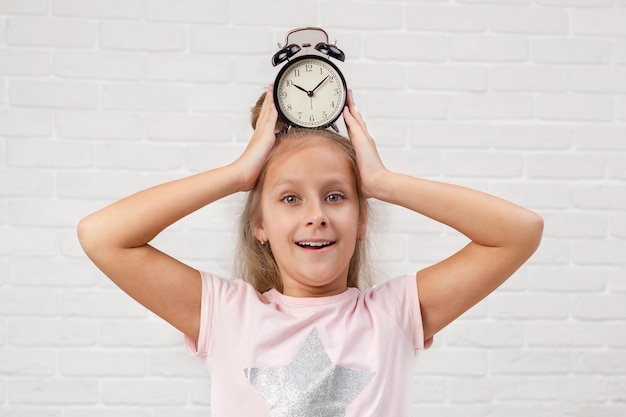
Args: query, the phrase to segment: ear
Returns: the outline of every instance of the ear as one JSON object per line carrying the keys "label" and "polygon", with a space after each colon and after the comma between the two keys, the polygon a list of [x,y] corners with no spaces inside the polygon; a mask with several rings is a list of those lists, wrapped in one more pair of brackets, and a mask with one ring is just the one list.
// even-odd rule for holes
{"label": "ear", "polygon": [[255,238],[261,242],[267,242],[268,240],[267,235],[263,226],[261,222],[261,224],[257,226],[251,226]]}

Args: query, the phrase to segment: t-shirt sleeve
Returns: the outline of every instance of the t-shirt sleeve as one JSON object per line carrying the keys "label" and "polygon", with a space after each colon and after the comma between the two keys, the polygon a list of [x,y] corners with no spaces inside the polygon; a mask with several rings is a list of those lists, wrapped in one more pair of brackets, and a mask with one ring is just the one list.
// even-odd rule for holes
{"label": "t-shirt sleeve", "polygon": [[415,350],[420,350],[427,349],[432,345],[433,339],[424,340],[424,335],[422,318],[417,285],[415,275],[408,275],[395,278],[372,288],[372,298],[377,300],[377,302],[382,304],[385,310],[393,319],[411,341]]}
{"label": "t-shirt sleeve", "polygon": [[211,322],[213,317],[212,310],[214,303],[210,301],[215,292],[214,285],[214,281],[220,281],[210,274],[205,272],[201,272],[202,289],[200,319],[200,328],[197,342],[187,335],[185,335],[185,348],[188,353],[203,358],[209,354]]}

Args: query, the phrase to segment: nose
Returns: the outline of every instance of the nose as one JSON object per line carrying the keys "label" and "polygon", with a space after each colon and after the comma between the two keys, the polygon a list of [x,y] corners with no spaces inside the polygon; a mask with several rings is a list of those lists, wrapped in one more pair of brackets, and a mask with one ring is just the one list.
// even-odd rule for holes
{"label": "nose", "polygon": [[322,206],[319,202],[312,202],[307,206],[306,219],[306,226],[327,226],[328,220],[324,210]]}

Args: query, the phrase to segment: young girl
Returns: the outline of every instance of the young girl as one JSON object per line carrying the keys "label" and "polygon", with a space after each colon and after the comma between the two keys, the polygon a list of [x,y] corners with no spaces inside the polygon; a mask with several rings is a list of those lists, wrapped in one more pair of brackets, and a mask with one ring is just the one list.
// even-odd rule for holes
{"label": "young girl", "polygon": [[[254,113],[252,138],[242,155],[231,164],[143,191],[113,204],[83,219],[77,228],[82,246],[94,263],[124,291],[185,334],[188,349],[208,361],[212,379],[212,414],[216,416],[410,416],[411,404],[414,353],[428,346],[435,334],[499,286],[530,257],[539,244],[544,223],[537,214],[487,194],[457,186],[407,176],[386,170],[350,92],[344,114],[349,140],[326,130],[285,129],[278,120],[270,87]],[[458,230],[472,241],[462,250],[435,265],[377,286],[358,290],[370,197],[401,206]],[[242,191],[250,191],[241,226],[240,279],[227,281],[197,270],[164,254],[148,244],[159,232],[183,217],[223,197]]]}

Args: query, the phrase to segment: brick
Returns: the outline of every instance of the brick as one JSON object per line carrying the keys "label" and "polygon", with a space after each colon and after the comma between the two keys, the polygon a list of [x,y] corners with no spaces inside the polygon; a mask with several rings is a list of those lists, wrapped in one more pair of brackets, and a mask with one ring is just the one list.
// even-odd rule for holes
{"label": "brick", "polygon": [[0,13],[13,14],[40,15],[47,14],[48,10],[48,0],[5,0],[0,3]]}
{"label": "brick", "polygon": [[220,167],[232,162],[243,152],[244,148],[243,146],[235,146],[231,144],[216,144],[208,146],[206,145],[201,145],[189,146],[185,153],[185,166],[190,170],[194,172],[200,172],[209,168]]}
{"label": "brick", "polygon": [[577,154],[560,154],[539,154],[529,155],[526,162],[526,171],[529,178],[534,179],[555,179],[559,178],[568,179],[596,179],[603,178],[605,174],[606,158],[601,155]]}
{"label": "brick", "polygon": [[553,150],[563,150],[571,148],[572,138],[578,130],[571,127],[540,125],[506,124],[494,125],[490,131],[492,143],[495,148],[508,149],[525,149],[532,150],[536,149]]}
{"label": "brick", "polygon": [[451,378],[448,384],[448,395],[446,396],[452,403],[489,403],[493,400],[495,393],[494,381],[490,378]]}
{"label": "brick", "polygon": [[116,321],[106,320],[102,320],[100,324],[99,336],[101,345],[107,347],[140,347],[144,348],[151,347],[180,347],[183,339],[181,333],[161,320],[156,321],[136,320],[120,320]]}
{"label": "brick", "polygon": [[475,148],[488,148],[491,128],[485,125],[458,123],[451,123],[447,122],[439,124],[424,122],[426,123],[412,123],[409,127],[409,135],[411,145],[419,149],[428,148],[448,148],[452,149]]}
{"label": "brick", "polygon": [[[483,67],[447,65],[429,65],[409,66],[407,72],[407,85],[411,88],[422,90],[432,90],[482,92],[487,90],[487,80],[488,76],[487,69]],[[386,80],[382,76],[377,79]]]}
{"label": "brick", "polygon": [[403,90],[407,84],[406,70],[404,66],[394,63],[383,63],[379,62],[365,63],[358,62],[354,63],[347,63],[341,66],[341,68],[349,88],[356,90]]}
{"label": "brick", "polygon": [[186,87],[176,85],[133,83],[130,84],[124,83],[118,84],[106,84],[103,86],[102,99],[102,107],[107,110],[152,111],[170,111],[183,112],[189,109],[189,93]]}
{"label": "brick", "polygon": [[595,374],[608,375],[615,375],[626,374],[626,352],[622,351],[604,351],[602,352],[577,352],[572,355],[572,371],[575,373]]}
{"label": "brick", "polygon": [[[254,84],[256,86],[263,85],[267,85],[275,80],[278,71],[270,64],[268,58],[255,55],[241,55],[232,57],[231,62],[232,60],[233,73],[232,77],[235,82],[240,83]],[[344,73],[344,77],[349,78],[344,70],[346,66],[342,66],[342,72]],[[350,77],[350,85],[352,88],[352,79],[355,77]]]}
{"label": "brick", "polygon": [[9,101],[12,105],[28,107],[63,108],[72,108],[95,109],[98,104],[99,95],[98,86],[94,84],[78,82],[38,81],[12,80],[9,85]]}
{"label": "brick", "polygon": [[587,320],[624,320],[626,317],[626,295],[603,295],[581,295],[575,296],[572,300],[572,316],[576,318]]}
{"label": "brick", "polygon": [[171,170],[183,167],[184,150],[179,147],[166,145],[150,144],[126,144],[108,143],[97,146],[97,164],[100,168],[119,170],[125,170],[129,169],[145,171],[161,170]]}
{"label": "brick", "polygon": [[442,350],[431,350],[422,353],[420,359],[416,365],[416,370],[417,374],[427,376],[432,375],[441,376],[445,375],[466,376],[484,376],[487,369],[487,359],[485,351],[473,350],[446,351]]}
{"label": "brick", "polygon": [[249,109],[253,106],[257,99],[265,89],[258,86],[253,86],[225,83],[198,85],[191,90],[191,107],[194,111],[223,113],[228,112],[243,114],[248,115]]}
{"label": "brick", "polygon": [[118,290],[106,291],[67,290],[62,293],[60,311],[64,317],[81,317],[104,318],[141,318],[146,316],[146,310],[124,293]]}
{"label": "brick", "polygon": [[524,319],[528,320],[543,319],[562,319],[568,317],[569,313],[569,299],[566,295],[554,294],[530,294],[518,295],[498,293],[493,293],[488,300],[488,305],[491,316],[495,318],[510,319]]}
{"label": "brick", "polygon": [[527,38],[515,36],[472,35],[458,36],[460,35],[452,35],[449,42],[450,56],[453,61],[476,61],[507,62],[526,61],[529,56],[529,47]]}
{"label": "brick", "polygon": [[152,377],[162,377],[173,378],[177,377],[188,378],[204,378],[208,377],[207,368],[199,365],[197,358],[191,356],[181,351],[175,352],[154,351],[150,353],[148,363],[149,375]]}
{"label": "brick", "polygon": [[611,43],[606,41],[600,40],[565,38],[546,38],[531,40],[532,61],[547,64],[584,64],[595,65],[608,64],[611,54]]}
{"label": "brick", "polygon": [[620,185],[605,183],[607,184],[587,185],[578,185],[571,188],[573,206],[577,208],[592,209],[612,209],[623,210],[626,206],[626,190]]}
{"label": "brick", "polygon": [[446,386],[446,380],[443,378],[418,376],[413,377],[413,396],[414,402],[421,403],[427,402],[428,403],[444,401],[447,389]]}
{"label": "brick", "polygon": [[130,19],[133,18],[137,19],[143,17],[143,2],[140,0],[126,0],[122,2],[114,2],[107,0],[53,0],[53,13],[58,16],[97,18],[114,18],[122,19],[126,18]]}
{"label": "brick", "polygon": [[[529,402],[533,403],[538,402],[544,403],[555,402],[571,404],[581,402],[600,402],[606,400],[606,381],[596,377],[578,376],[542,375],[521,379],[521,378],[502,380],[497,389],[497,396],[505,401]],[[562,407],[556,410],[548,411],[542,415],[546,417],[558,415]],[[580,414],[580,416],[587,415],[598,415],[596,414]],[[497,414],[503,417],[510,414]],[[514,414],[520,417],[525,414]]]}
{"label": "brick", "polygon": [[[145,16],[147,20],[164,21],[172,21],[212,23],[227,23],[230,17],[229,8],[230,2],[223,0],[207,2],[200,0],[151,0],[145,4]],[[263,20],[261,19],[254,22],[255,24]]]}
{"label": "brick", "polygon": [[86,203],[74,201],[67,199],[52,200],[44,199],[22,199],[10,201],[8,207],[8,224],[18,226],[67,227],[75,227],[78,220],[88,213],[95,211],[96,207],[94,204],[87,202]]}
{"label": "brick", "polygon": [[623,121],[626,121],[626,98],[623,98],[619,96],[615,98],[615,115],[616,119]]}
{"label": "brick", "polygon": [[607,346],[614,348],[622,348],[626,347],[626,323],[606,323],[604,326],[604,332]]}
{"label": "brick", "polygon": [[33,140],[17,139],[17,140],[6,140],[6,162],[7,166],[37,168],[83,168],[93,166],[95,159],[93,153],[93,146],[87,143],[63,141]]}
{"label": "brick", "polygon": [[20,350],[9,348],[4,348],[2,356],[0,358],[0,373],[5,376],[37,376],[54,375],[57,369],[57,353],[51,350],[39,350],[31,349],[27,352]]}
{"label": "brick", "polygon": [[601,36],[615,37],[622,36],[626,36],[626,11],[617,9],[612,9],[600,10],[596,9],[594,10],[575,10],[572,14],[572,30],[574,35]]}
{"label": "brick", "polygon": [[614,5],[614,0],[536,0],[536,3],[539,5],[561,7],[565,6],[582,7],[590,6],[597,7],[605,7]]}
{"label": "brick", "polygon": [[98,400],[98,381],[91,379],[87,379],[83,380],[79,379],[43,378],[32,378],[28,379],[20,379],[12,380],[9,387],[9,401],[13,404],[28,405],[26,404],[39,405],[62,405],[95,404]]}
{"label": "brick", "polygon": [[517,91],[521,92],[526,91],[551,92],[568,91],[568,73],[566,69],[541,66],[526,67],[524,66],[499,66],[491,69],[490,80],[490,86],[496,91]]}
{"label": "brick", "polygon": [[49,136],[52,132],[52,114],[50,111],[42,110],[18,109],[8,109],[0,111],[0,135],[15,137],[42,137]]}
{"label": "brick", "polygon": [[609,235],[614,237],[621,238],[626,238],[626,214],[617,213],[609,217]]}
{"label": "brick", "polygon": [[60,372],[65,376],[94,377],[139,376],[145,376],[147,370],[145,354],[138,352],[114,352],[71,350],[66,349],[61,352],[60,365]]}
{"label": "brick", "polygon": [[600,292],[607,288],[607,272],[599,268],[575,268],[571,267],[566,270],[556,267],[552,268],[548,267],[532,267],[528,285],[530,290],[537,291],[576,292]]}
{"label": "brick", "polygon": [[607,121],[612,119],[613,107],[611,97],[602,95],[582,94],[570,95],[572,94],[555,94],[553,95],[541,95],[536,97],[535,104],[536,113],[538,118],[548,120],[567,120],[590,121]]}
{"label": "brick", "polygon": [[613,68],[589,69],[586,68],[582,69],[576,69],[572,71],[570,82],[572,91],[580,92],[603,93],[626,92],[626,70],[622,69]]}
{"label": "brick", "polygon": [[153,51],[167,52],[184,50],[186,46],[186,36],[184,27],[178,24],[158,23],[143,23],[112,21],[106,21],[101,23],[99,30],[100,42],[103,49],[111,49]]}
{"label": "brick", "polygon": [[231,141],[232,135],[232,122],[230,117],[225,115],[203,115],[163,114],[161,115],[151,115],[146,118],[146,134],[148,138],[158,140],[178,140],[205,141],[218,143]]}
{"label": "brick", "polygon": [[493,153],[473,151],[465,152],[448,152],[444,159],[444,175],[455,177],[464,177],[513,178],[521,176],[523,169],[524,161],[522,156],[518,154],[504,153]]}
{"label": "brick", "polygon": [[441,35],[402,35],[394,33],[378,33],[365,35],[364,46],[364,53],[366,58],[385,61],[389,60],[406,61],[414,62],[417,61],[443,61],[448,58],[447,47],[447,39]]}
{"label": "brick", "polygon": [[487,11],[483,8],[462,6],[451,7],[425,6],[408,4],[406,11],[406,25],[409,30],[427,31],[466,32],[482,32],[486,30],[488,17]]}
{"label": "brick", "polygon": [[442,94],[427,94],[415,92],[378,92],[370,95],[367,101],[367,117],[381,117],[393,119],[407,119],[411,120],[420,119],[443,119],[447,117],[449,106],[449,98]]}
{"label": "brick", "polygon": [[0,169],[0,194],[6,197],[12,196],[29,197],[51,197],[53,193],[54,182],[54,178],[52,173],[44,171],[40,171],[17,169]]}
{"label": "brick", "polygon": [[174,405],[184,405],[187,400],[187,394],[186,385],[176,381],[161,381],[157,380],[147,381],[108,380],[103,382],[101,386],[103,403],[109,405],[153,405],[157,406]]}
{"label": "brick", "polygon": [[136,80],[141,77],[142,67],[141,57],[137,54],[129,53],[120,53],[61,51],[56,53],[54,69],[56,74],[62,77],[75,78],[111,79],[128,80]]}
{"label": "brick", "polygon": [[8,324],[8,341],[10,345],[21,346],[92,346],[96,341],[96,323],[83,320],[49,318],[31,319],[11,319]]}
{"label": "brick", "polygon": [[489,360],[490,370],[495,374],[538,374],[542,375],[551,374],[567,374],[570,370],[570,360],[568,355],[563,355],[560,351],[546,350],[521,351],[517,349],[503,349],[490,352]]}
{"label": "brick", "polygon": [[589,239],[604,238],[607,234],[608,229],[606,216],[592,213],[557,212],[559,213],[548,213],[543,215],[546,220],[546,226],[544,232],[544,236],[550,236],[562,238],[585,238]]}
{"label": "brick", "polygon": [[506,322],[477,322],[476,321],[459,321],[451,323],[442,333],[444,340],[446,346],[465,347],[481,347],[485,348],[492,347],[521,347],[524,342],[524,327],[523,323]]}
{"label": "brick", "polygon": [[422,262],[435,263],[447,258],[461,249],[469,243],[465,237],[454,237],[440,238],[435,242],[430,239],[425,239],[420,236],[412,236],[408,238],[408,259]]}
{"label": "brick", "polygon": [[558,35],[566,35],[569,28],[569,15],[566,11],[541,8],[515,7],[500,8],[493,8],[489,10],[489,25],[491,30],[497,33],[522,33],[535,34]]}
{"label": "brick", "polygon": [[16,287],[22,286],[43,287],[85,287],[94,286],[98,281],[93,265],[86,259],[73,260],[61,259],[50,257],[37,258],[33,257],[14,256],[11,260],[9,276],[12,285]]}
{"label": "brick", "polygon": [[4,316],[47,316],[57,314],[57,294],[46,290],[24,289],[4,289],[0,291],[0,313]]}
{"label": "brick", "polygon": [[618,180],[622,180],[626,179],[626,157],[623,155],[612,155],[608,157],[608,175],[609,179]]}
{"label": "brick", "polygon": [[146,77],[150,80],[181,81],[218,82],[225,82],[231,80],[232,70],[232,66],[229,59],[216,59],[215,56],[207,55],[157,55],[153,54],[146,57]]}
{"label": "brick", "polygon": [[61,111],[56,113],[55,121],[57,134],[60,138],[79,139],[140,139],[143,135],[143,121],[140,116],[133,114],[106,112],[66,111]]}
{"label": "brick", "polygon": [[52,256],[56,250],[56,235],[54,230],[33,229],[13,228],[3,228],[0,232],[0,254],[7,255],[18,256],[22,255],[29,256]]}
{"label": "brick", "polygon": [[613,55],[613,62],[617,64],[622,64],[620,65],[626,64],[626,41],[618,39],[614,40]]}
{"label": "brick", "polygon": [[450,116],[454,119],[503,119],[516,120],[531,119],[533,111],[532,97],[527,95],[507,94],[480,94],[468,95],[457,95],[452,98],[450,112]]}
{"label": "brick", "polygon": [[70,48],[90,48],[95,45],[96,35],[95,25],[89,22],[79,21],[47,19],[8,19],[6,29],[6,41],[8,45],[43,46]]}
{"label": "brick", "polygon": [[626,135],[626,127],[604,124],[599,125],[585,125],[577,126],[573,133],[574,145],[577,150],[583,151],[606,151],[610,152],[626,150],[626,141],[623,140]]}
{"label": "brick", "polygon": [[40,76],[49,75],[52,71],[52,53],[45,51],[35,51],[15,49],[4,49],[0,51],[0,74],[17,75]]}
{"label": "brick", "polygon": [[[357,28],[360,30],[369,29],[398,29],[402,27],[403,23],[403,10],[401,4],[387,3],[361,3],[357,5],[355,3],[347,1],[340,1],[336,2],[323,2],[319,4],[319,17],[322,27]],[[289,10],[288,2],[282,0],[285,6],[285,9]],[[350,16],[349,20],[345,16]],[[302,13],[305,11],[298,11]]]}
{"label": "brick", "polygon": [[141,173],[115,172],[62,172],[57,175],[57,195],[64,199],[70,199],[74,198],[85,199],[119,199],[143,189]]}
{"label": "brick", "polygon": [[265,63],[271,67],[269,58],[275,51],[271,28],[262,26],[250,27],[229,27],[209,25],[193,25],[189,28],[190,48],[192,52],[206,52],[216,54],[227,54],[231,55],[235,53],[238,55],[263,54],[266,58]]}
{"label": "brick", "polygon": [[603,328],[594,323],[589,323],[577,321],[564,323],[560,322],[530,322],[525,324],[525,335],[526,343],[531,347],[561,347],[565,348],[580,347],[585,347],[589,348],[602,346],[604,342]]}
{"label": "brick", "polygon": [[486,4],[493,4],[514,5],[519,5],[530,4],[532,0],[459,0],[460,3],[477,4],[485,3]]}
{"label": "brick", "polygon": [[[63,416],[66,417],[83,417],[87,415],[91,417],[153,417],[152,410],[150,409],[143,409],[118,407],[103,409],[99,409],[95,407],[91,408],[72,407],[65,410]],[[181,412],[180,408],[175,411],[171,410],[169,416],[173,413],[180,417],[185,417],[185,414]]]}

